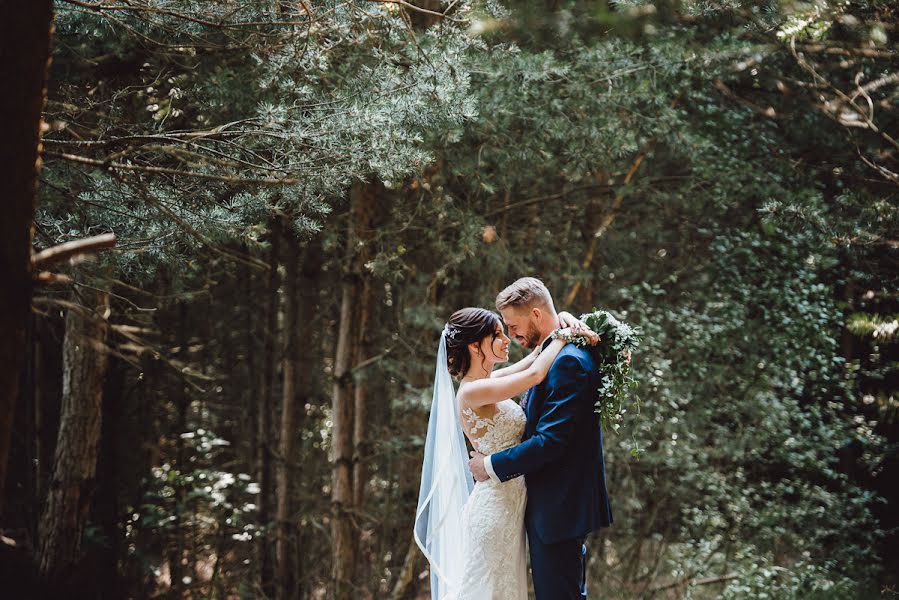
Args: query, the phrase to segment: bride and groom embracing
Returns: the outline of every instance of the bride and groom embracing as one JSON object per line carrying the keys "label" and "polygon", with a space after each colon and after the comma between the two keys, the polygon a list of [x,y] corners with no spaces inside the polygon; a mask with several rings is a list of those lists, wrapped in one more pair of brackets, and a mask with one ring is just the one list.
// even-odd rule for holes
{"label": "bride and groom embracing", "polygon": [[[613,522],[606,489],[601,430],[594,406],[600,375],[591,352],[563,340],[577,333],[596,343],[599,337],[568,313],[556,313],[549,290],[538,279],[527,277],[514,282],[497,296],[496,306],[503,318],[481,308],[466,308],[453,313],[441,334],[414,534],[431,567],[432,600],[527,600],[527,548],[537,600],[585,599],[586,535]],[[508,360],[510,339],[503,330],[504,321],[509,335],[532,352],[523,360],[499,370],[493,367]],[[470,461],[463,434],[474,448]],[[510,398],[527,393],[520,404]],[[458,392],[454,392],[453,377],[459,380]]]}

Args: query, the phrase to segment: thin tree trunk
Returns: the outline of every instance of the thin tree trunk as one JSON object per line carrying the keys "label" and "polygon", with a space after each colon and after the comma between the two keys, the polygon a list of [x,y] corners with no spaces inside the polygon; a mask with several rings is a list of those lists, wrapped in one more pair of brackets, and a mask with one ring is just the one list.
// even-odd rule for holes
{"label": "thin tree trunk", "polygon": [[284,600],[293,596],[294,585],[291,555],[292,532],[295,528],[292,507],[291,465],[295,463],[294,450],[294,441],[296,437],[295,418],[297,407],[297,378],[300,370],[299,357],[299,321],[298,274],[299,252],[297,238],[286,217],[283,232],[285,276],[284,286],[285,316],[283,342],[281,426],[279,455],[277,470],[277,533],[276,546],[278,598]]}
{"label": "thin tree trunk", "polygon": [[[600,239],[612,224],[626,197],[626,193],[623,188],[616,196],[609,211],[604,215],[592,236],[588,249],[582,263],[582,270],[586,272],[592,267]],[[641,152],[635,159],[623,181],[623,185],[628,186],[645,158],[645,153]],[[566,295],[563,306],[567,308],[573,306],[578,293],[581,288],[581,281],[576,281]]]}
{"label": "thin tree trunk", "polygon": [[[185,384],[179,377],[175,382],[177,391],[175,395],[176,417],[175,431],[176,435],[176,463],[179,474],[175,488],[175,509],[173,527],[175,534],[175,546],[169,555],[170,583],[170,597],[180,599],[183,595],[183,565],[186,541],[182,513],[185,509],[186,490],[185,477],[188,467],[183,434],[187,432],[187,414],[189,406],[189,400]],[[179,313],[178,348],[177,357],[183,365],[189,360],[188,351],[189,340],[187,327],[189,322],[186,303],[182,301],[178,306]]]}
{"label": "thin tree trunk", "polygon": [[[159,382],[166,377],[162,359],[153,353],[148,352],[141,355],[140,372],[144,375],[135,382],[135,417],[141,426],[135,429],[136,435],[128,441],[136,454],[136,464],[134,468],[140,473],[147,473],[161,464],[162,456],[160,445],[163,430],[169,430],[168,426],[163,427],[163,411],[159,400],[164,397],[165,391],[160,390]],[[122,581],[128,587],[129,597],[148,598],[159,594],[157,578],[148,574],[142,556],[124,552],[125,561],[122,570]],[[165,540],[160,540],[153,528],[138,526],[133,536],[133,543],[136,548],[153,548],[152,552],[164,553]],[[137,498],[146,497],[154,484],[141,477],[137,482],[138,486],[132,497]],[[162,290],[159,295],[164,295],[167,290]]]}
{"label": "thin tree trunk", "polygon": [[354,586],[356,566],[357,542],[353,524],[354,502],[353,476],[354,430],[353,359],[358,356],[358,338],[353,335],[361,304],[365,241],[370,237],[372,218],[377,192],[376,184],[356,184],[350,192],[350,210],[346,241],[346,270],[341,288],[341,306],[334,367],[334,381],[332,395],[332,465],[332,573],[334,596],[337,600],[349,600],[355,597]]}
{"label": "thin tree trunk", "polygon": [[[365,493],[367,449],[366,435],[367,421],[366,398],[369,384],[363,379],[355,382],[354,389],[354,417],[353,440],[354,451],[353,470],[353,503],[356,510],[361,511],[364,505]],[[357,328],[356,356],[353,361],[358,364],[367,358],[364,354],[371,346],[367,344],[371,294],[371,287],[367,281],[361,284],[360,305]]]}
{"label": "thin tree trunk", "polygon": [[[323,356],[318,326],[321,321],[315,318],[319,313],[319,303],[322,269],[324,257],[320,238],[313,238],[305,246],[298,286],[299,306],[298,362],[301,368],[298,381],[295,431],[300,432],[304,430],[307,414],[306,406],[316,402],[316,392],[319,388]],[[316,535],[308,533],[298,526],[294,528],[293,545],[294,585],[293,598],[306,598],[306,587],[304,583],[308,572],[315,572],[315,567],[310,565],[298,549],[305,548]],[[295,477],[301,484],[294,487],[294,492],[304,496],[318,493],[319,481],[311,475],[314,471],[294,469]],[[302,465],[307,459],[305,454],[311,450],[311,444],[303,443],[297,451],[297,458]],[[298,522],[302,513],[295,516]],[[299,508],[306,503],[298,503]]]}
{"label": "thin tree trunk", "polygon": [[[39,328],[35,322],[34,352],[35,356],[34,362],[35,380],[33,391],[33,398],[34,448],[35,463],[34,468],[34,497],[38,499],[43,498],[43,490],[44,470],[47,463],[44,456],[43,435],[43,388],[42,381],[44,360],[42,352],[43,348]],[[36,534],[37,529],[33,530]]]}
{"label": "thin tree trunk", "polygon": [[[271,439],[273,406],[272,387],[274,368],[275,343],[277,332],[278,291],[280,284],[278,270],[281,240],[281,220],[276,218],[271,221],[270,229],[271,243],[265,319],[265,328],[263,332],[263,367],[260,371],[262,376],[259,386],[259,431],[258,435],[259,451],[258,477],[260,490],[258,503],[259,509],[259,524],[267,532],[271,526],[271,520],[273,492]],[[271,536],[267,533],[259,537],[259,557],[261,585],[264,594],[271,599],[275,594],[274,566],[271,548]]]}
{"label": "thin tree trunk", "polygon": [[0,112],[4,120],[4,135],[0,150],[0,195],[4,202],[3,216],[0,220],[0,269],[4,290],[0,295],[0,515],[3,510],[4,491],[16,401],[19,391],[19,381],[26,347],[25,328],[31,304],[32,282],[30,259],[32,243],[32,226],[40,161],[39,154],[41,115],[45,100],[47,71],[52,33],[52,3],[48,0],[11,0],[0,4],[0,62],[5,68],[4,93],[0,95]]}
{"label": "thin tree trunk", "polygon": [[[22,436],[25,441],[20,464],[22,495],[26,507],[25,522],[28,526],[30,539],[36,539],[37,524],[39,516],[38,512],[42,496],[38,495],[38,487],[36,483],[37,444],[38,432],[35,419],[37,415],[36,404],[39,385],[39,337],[37,333],[37,315],[31,313],[27,321],[26,338],[30,343],[25,354],[25,362],[20,385],[19,403],[16,412],[20,416],[17,421],[24,430]],[[14,473],[16,468],[10,465],[10,474]]]}
{"label": "thin tree trunk", "polygon": [[104,397],[100,446],[98,463],[97,490],[94,505],[92,522],[98,524],[105,538],[105,543],[96,550],[99,579],[97,583],[102,598],[121,598],[123,594],[118,565],[122,554],[122,538],[119,522],[120,507],[119,498],[119,468],[118,455],[122,410],[126,400],[125,393],[125,373],[126,365],[121,361],[112,358],[107,368],[107,375],[103,393]]}
{"label": "thin tree trunk", "polygon": [[60,577],[75,565],[78,558],[82,533],[88,515],[94,489],[102,418],[102,390],[107,361],[105,345],[108,331],[107,313],[109,306],[109,294],[99,293],[94,298],[96,306],[90,306],[95,314],[87,314],[71,308],[66,315],[63,364],[63,395],[61,416],[52,477],[48,497],[40,523],[40,570],[42,575],[52,580]]}
{"label": "thin tree trunk", "polygon": [[410,540],[409,545],[404,561],[391,595],[391,600],[402,600],[407,597],[408,590],[414,579],[415,571],[415,567],[419,554],[418,548],[414,538]]}
{"label": "thin tree trunk", "polygon": [[[255,342],[256,338],[254,315],[256,308],[252,303],[243,307],[244,313],[245,357],[243,361],[246,369],[246,386],[248,417],[245,423],[247,439],[249,440],[249,446],[247,450],[247,462],[251,465],[256,465],[258,460],[258,414],[259,405],[258,388],[255,384],[259,379],[256,346]],[[255,291],[253,287],[254,280],[252,268],[247,265],[242,265],[238,272],[242,275],[243,291],[246,298],[253,298]],[[244,253],[249,254],[245,244]]]}
{"label": "thin tree trunk", "polygon": [[342,285],[342,299],[334,370],[335,378],[332,395],[333,450],[332,493],[332,530],[334,597],[338,600],[349,600],[353,597],[352,588],[355,558],[351,515],[353,496],[352,481],[353,427],[353,409],[351,359],[352,355],[351,332],[355,287],[354,282],[348,278]]}
{"label": "thin tree trunk", "polygon": [[[365,497],[369,451],[366,433],[369,427],[367,404],[371,382],[363,375],[354,381],[353,460],[353,506],[355,514],[361,516],[364,512]],[[357,322],[356,351],[353,363],[358,364],[367,358],[364,354],[370,350],[370,344],[367,344],[368,325],[370,312],[371,287],[368,281],[362,281]],[[362,536],[357,536],[358,547],[356,564],[358,579],[366,581],[372,560],[370,544],[362,545]]]}
{"label": "thin tree trunk", "polygon": [[367,412],[366,407],[366,398],[368,387],[364,382],[358,382],[354,387],[354,420],[353,443],[354,448],[353,471],[353,504],[356,511],[364,510],[365,486],[367,474],[365,461],[367,453],[365,436]]}

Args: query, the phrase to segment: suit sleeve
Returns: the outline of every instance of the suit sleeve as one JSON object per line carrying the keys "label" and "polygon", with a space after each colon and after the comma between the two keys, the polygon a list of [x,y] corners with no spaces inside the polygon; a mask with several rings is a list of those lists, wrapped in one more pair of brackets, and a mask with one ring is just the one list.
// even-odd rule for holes
{"label": "suit sleeve", "polygon": [[579,397],[589,383],[588,373],[575,356],[566,354],[558,358],[550,369],[547,378],[548,394],[545,401],[544,409],[536,426],[535,434],[527,440],[513,447],[491,455],[491,466],[499,479],[505,481],[536,470],[561,456],[571,441],[579,415],[584,410]]}

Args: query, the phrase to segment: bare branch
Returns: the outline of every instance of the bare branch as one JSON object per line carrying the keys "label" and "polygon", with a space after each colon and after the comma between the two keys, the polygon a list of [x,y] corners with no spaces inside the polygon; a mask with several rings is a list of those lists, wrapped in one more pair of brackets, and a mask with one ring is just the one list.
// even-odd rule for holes
{"label": "bare branch", "polygon": [[678,580],[674,582],[654,587],[649,590],[653,593],[680,586],[697,586],[714,584],[732,580],[739,578],[738,574],[731,573],[726,575],[692,580]]}
{"label": "bare branch", "polygon": [[216,29],[232,29],[263,26],[285,26],[308,25],[310,21],[282,21],[276,20],[260,22],[229,22],[222,20],[217,22],[199,18],[185,13],[151,6],[136,6],[125,4],[108,4],[101,1],[93,3],[80,0],[63,0],[63,2],[76,6],[101,13],[106,12],[120,12],[154,14],[171,17]]}
{"label": "bare branch", "polygon": [[173,175],[220,181],[237,184],[248,183],[268,185],[290,185],[299,183],[300,179],[284,178],[251,178],[236,176],[219,175],[164,167],[158,167],[121,163],[99,160],[72,154],[44,151],[43,155],[101,168],[107,170],[117,169],[122,170]]}
{"label": "bare branch", "polygon": [[848,48],[829,46],[822,44],[795,44],[796,49],[803,52],[823,54],[838,56],[860,56],[870,58],[883,58],[899,60],[899,53],[888,50],[880,50],[872,48]]}
{"label": "bare branch", "polygon": [[[623,190],[616,195],[611,208],[608,212],[602,219],[598,227],[592,236],[588,250],[582,263],[582,269],[585,271],[591,267],[598,247],[599,240],[609,228],[614,220],[626,196],[626,192]],[[645,158],[645,153],[641,152],[636,158],[625,177],[623,182],[625,186],[629,185],[634,176]],[[572,306],[582,285],[580,281],[576,281],[566,296],[564,306],[568,307]]]}
{"label": "bare branch", "polygon": [[55,273],[47,271],[41,271],[36,273],[34,277],[35,281],[45,284],[68,284],[72,282],[72,279],[68,276],[64,274]]}
{"label": "bare branch", "polygon": [[51,247],[32,255],[31,261],[32,267],[45,266],[59,262],[73,257],[79,255],[94,252],[103,249],[114,247],[116,243],[116,238],[115,234],[110,233],[68,242]]}
{"label": "bare branch", "polygon": [[420,7],[405,1],[406,0],[369,0],[369,1],[382,4],[393,4],[401,6],[412,11],[439,17],[445,19],[458,23],[467,23],[468,19],[457,19],[449,17],[448,14],[454,6],[455,2],[451,3],[449,7],[442,12],[435,11]]}

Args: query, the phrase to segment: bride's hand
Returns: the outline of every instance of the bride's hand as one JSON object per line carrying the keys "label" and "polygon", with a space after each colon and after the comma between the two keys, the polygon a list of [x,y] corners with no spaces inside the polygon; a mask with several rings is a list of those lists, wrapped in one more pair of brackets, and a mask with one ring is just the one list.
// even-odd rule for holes
{"label": "bride's hand", "polygon": [[558,314],[561,328],[569,329],[572,335],[581,336],[585,337],[591,345],[595,345],[602,339],[583,322],[576,318],[570,313],[563,311]]}

